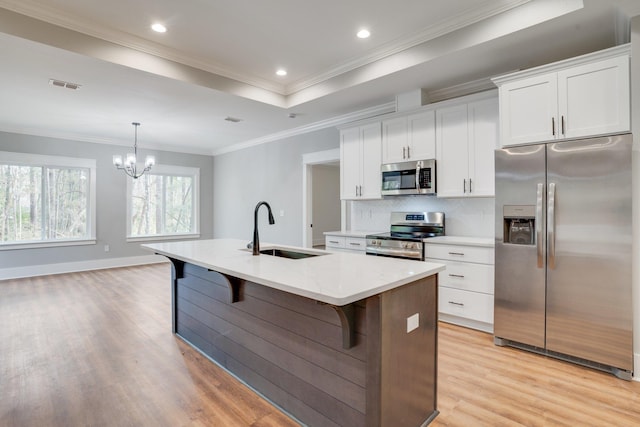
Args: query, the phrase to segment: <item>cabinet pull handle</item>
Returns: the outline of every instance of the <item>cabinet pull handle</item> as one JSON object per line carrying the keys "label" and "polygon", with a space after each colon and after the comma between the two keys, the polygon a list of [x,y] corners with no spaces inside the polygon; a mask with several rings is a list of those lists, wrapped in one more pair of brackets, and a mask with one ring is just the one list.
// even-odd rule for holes
{"label": "cabinet pull handle", "polygon": [[407,159],[410,159],[411,158],[410,153],[410,148],[408,145],[407,150]]}
{"label": "cabinet pull handle", "polygon": [[358,185],[356,185],[355,188],[355,195],[357,198],[358,194]]}
{"label": "cabinet pull handle", "polygon": [[561,116],[561,122],[562,134],[565,135],[566,135],[565,128],[565,120],[564,116]]}
{"label": "cabinet pull handle", "polygon": [[552,117],[552,134],[554,137],[556,133],[555,132],[555,119],[556,118]]}
{"label": "cabinet pull handle", "polygon": [[452,301],[448,301],[448,303],[454,305],[462,307],[464,306],[464,303],[461,303]]}
{"label": "cabinet pull handle", "polygon": [[466,193],[466,179],[464,179],[463,182],[463,193]]}
{"label": "cabinet pull handle", "polygon": [[403,147],[403,159],[406,159],[406,147]]}
{"label": "cabinet pull handle", "polygon": [[542,183],[538,183],[537,186],[536,206],[535,219],[536,247],[537,259],[537,268],[543,268],[543,249],[542,226],[543,204],[544,190],[543,192],[544,184]]}
{"label": "cabinet pull handle", "polygon": [[462,278],[466,277],[463,275],[453,274],[449,274],[450,277]]}
{"label": "cabinet pull handle", "polygon": [[360,184],[359,189],[359,196],[362,197],[362,187]]}
{"label": "cabinet pull handle", "polygon": [[547,223],[547,234],[548,256],[548,267],[551,269],[555,269],[556,261],[556,243],[555,234],[556,236],[555,227],[555,202],[556,184],[551,182],[548,186],[548,194],[547,198],[548,202]]}
{"label": "cabinet pull handle", "polygon": [[350,242],[349,244],[355,246],[361,246],[361,243]]}
{"label": "cabinet pull handle", "polygon": [[448,252],[449,255],[454,255],[463,256],[466,254],[459,252]]}
{"label": "cabinet pull handle", "polygon": [[329,243],[336,244],[340,243],[338,242],[340,241],[334,241],[330,240]]}
{"label": "cabinet pull handle", "polygon": [[472,191],[472,180],[473,179],[469,178],[469,193],[473,192]]}

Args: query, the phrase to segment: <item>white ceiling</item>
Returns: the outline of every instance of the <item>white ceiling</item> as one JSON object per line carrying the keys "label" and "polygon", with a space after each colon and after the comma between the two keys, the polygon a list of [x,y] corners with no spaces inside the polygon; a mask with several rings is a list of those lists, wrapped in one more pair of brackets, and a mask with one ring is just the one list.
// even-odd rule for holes
{"label": "white ceiling", "polygon": [[[132,145],[133,121],[139,121],[139,146],[200,153],[215,154],[392,110],[396,94],[423,88],[436,99],[453,93],[486,88],[491,76],[608,47],[628,40],[628,17],[640,14],[638,0],[403,0],[325,0],[321,1],[175,0],[134,1],[118,0],[0,0],[0,130],[85,141]],[[77,91],[49,85],[50,78],[81,84]],[[166,34],[153,33],[149,26],[159,20],[169,28]],[[360,27],[368,27],[373,35],[364,41],[354,37]],[[289,75],[279,78],[274,71],[283,66]],[[243,119],[238,124],[223,120],[229,116]]]}

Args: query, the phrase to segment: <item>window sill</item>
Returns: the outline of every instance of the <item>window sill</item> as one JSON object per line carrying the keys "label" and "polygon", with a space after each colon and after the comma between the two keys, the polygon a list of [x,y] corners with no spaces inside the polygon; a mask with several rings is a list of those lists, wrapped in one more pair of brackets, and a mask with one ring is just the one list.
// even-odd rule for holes
{"label": "window sill", "polygon": [[18,243],[14,243],[0,244],[0,251],[7,250],[34,249],[39,248],[60,247],[71,246],[94,245],[97,243],[96,239],[88,239],[84,240],[69,240],[47,241],[30,242]]}
{"label": "window sill", "polygon": [[166,235],[156,236],[147,236],[127,237],[125,242],[139,242],[158,241],[173,240],[196,239],[200,238],[200,233],[194,233],[192,234]]}

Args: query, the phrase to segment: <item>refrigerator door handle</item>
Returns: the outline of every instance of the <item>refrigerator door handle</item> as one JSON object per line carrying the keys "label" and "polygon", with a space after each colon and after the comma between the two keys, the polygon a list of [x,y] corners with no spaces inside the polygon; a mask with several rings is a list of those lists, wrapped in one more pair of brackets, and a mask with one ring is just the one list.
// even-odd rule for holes
{"label": "refrigerator door handle", "polygon": [[537,187],[536,207],[535,216],[535,225],[537,261],[537,268],[544,268],[543,248],[542,227],[543,203],[544,184],[538,182]]}
{"label": "refrigerator door handle", "polygon": [[555,191],[556,183],[550,183],[549,186],[548,203],[547,234],[547,238],[549,247],[548,260],[548,265],[550,269],[555,269],[555,200]]}

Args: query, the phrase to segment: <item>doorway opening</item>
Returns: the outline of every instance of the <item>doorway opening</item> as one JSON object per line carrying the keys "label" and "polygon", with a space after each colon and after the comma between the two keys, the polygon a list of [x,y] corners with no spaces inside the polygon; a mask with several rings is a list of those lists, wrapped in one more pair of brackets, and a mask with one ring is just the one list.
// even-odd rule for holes
{"label": "doorway opening", "polygon": [[342,230],[344,222],[345,209],[344,202],[340,200],[340,154],[339,149],[303,154],[303,233],[302,246],[307,248],[324,246],[324,232]]}

